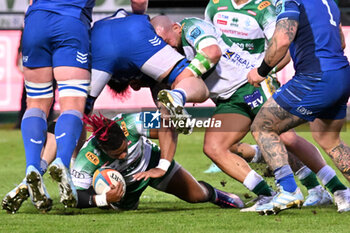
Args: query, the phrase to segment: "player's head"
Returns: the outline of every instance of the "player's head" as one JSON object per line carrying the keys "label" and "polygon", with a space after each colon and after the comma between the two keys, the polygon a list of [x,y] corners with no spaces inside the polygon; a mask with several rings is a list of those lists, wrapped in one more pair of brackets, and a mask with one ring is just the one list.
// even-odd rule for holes
{"label": "player's head", "polygon": [[122,81],[117,78],[113,77],[114,75],[112,77],[107,84],[112,91],[114,97],[120,100],[126,99],[130,96],[130,92],[131,93],[129,88],[130,84],[130,80],[128,80]]}
{"label": "player's head", "polygon": [[116,159],[124,159],[127,155],[128,145],[127,140],[121,127],[114,121],[107,118],[102,115],[98,116],[94,114],[90,116],[84,115],[83,121],[87,124],[87,130],[93,132],[93,134],[97,140],[100,148],[110,157]]}
{"label": "player's head", "polygon": [[162,15],[158,16],[156,16],[151,19],[151,23],[153,26],[157,34],[168,44],[176,49],[180,49],[182,45],[181,44],[181,25],[171,20],[168,16]]}

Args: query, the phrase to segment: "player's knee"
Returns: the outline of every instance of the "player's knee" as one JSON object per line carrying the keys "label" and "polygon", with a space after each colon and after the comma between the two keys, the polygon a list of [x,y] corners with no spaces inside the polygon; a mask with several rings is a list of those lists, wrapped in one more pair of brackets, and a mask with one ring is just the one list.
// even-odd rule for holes
{"label": "player's knee", "polygon": [[297,145],[298,137],[295,133],[282,133],[280,136],[281,139],[283,143],[284,143],[286,147],[295,147]]}
{"label": "player's knee", "polygon": [[25,88],[27,93],[27,97],[35,99],[44,98],[53,98],[53,86],[52,81],[44,83],[38,83],[30,82],[25,80]]}
{"label": "player's knee", "polygon": [[198,190],[193,190],[186,199],[185,201],[189,203],[199,203],[208,201],[208,194],[201,189],[200,191]]}
{"label": "player's knee", "polygon": [[214,143],[212,142],[210,143],[205,143],[203,147],[203,151],[210,159],[214,160],[221,155],[222,148],[218,143]]}
{"label": "player's knee", "polygon": [[254,120],[250,127],[251,134],[252,134],[255,139],[257,137],[257,133],[261,131],[262,131],[262,127],[261,129],[259,122],[258,124],[257,121]]}
{"label": "player's knee", "polygon": [[329,137],[328,135],[321,132],[313,132],[312,134],[313,138],[324,151],[328,151],[335,147],[336,146],[340,144],[340,138]]}

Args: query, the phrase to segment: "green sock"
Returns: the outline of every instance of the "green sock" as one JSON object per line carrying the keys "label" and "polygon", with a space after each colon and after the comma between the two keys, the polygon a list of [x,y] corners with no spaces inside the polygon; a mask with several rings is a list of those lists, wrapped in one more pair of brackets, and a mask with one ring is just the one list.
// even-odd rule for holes
{"label": "green sock", "polygon": [[313,188],[319,185],[320,185],[320,184],[317,179],[316,174],[313,172],[310,173],[310,174],[303,179],[300,179],[300,181],[307,189],[308,190]]}
{"label": "green sock", "polygon": [[251,191],[253,192],[257,195],[260,196],[258,195],[271,196],[272,194],[272,190],[268,184],[267,184],[265,180],[263,180]]}
{"label": "green sock", "polygon": [[332,194],[334,194],[335,191],[340,190],[344,190],[348,188],[343,184],[341,182],[338,178],[337,176],[334,176],[325,186],[329,189]]}

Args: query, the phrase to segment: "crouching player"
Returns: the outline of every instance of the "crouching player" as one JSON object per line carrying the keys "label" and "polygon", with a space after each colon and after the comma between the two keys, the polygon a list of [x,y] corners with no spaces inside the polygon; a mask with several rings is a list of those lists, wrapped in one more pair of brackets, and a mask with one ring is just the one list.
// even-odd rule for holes
{"label": "crouching player", "polygon": [[[209,201],[221,207],[228,208],[240,208],[244,205],[238,196],[215,189],[209,184],[203,181],[198,181],[187,171],[172,159],[175,151],[165,159],[159,147],[146,138],[158,138],[158,130],[154,129],[144,129],[142,121],[143,113],[134,113],[132,114],[119,114],[111,120],[103,117],[99,117],[95,115],[89,117],[85,117],[84,122],[91,126],[93,134],[88,140],[80,151],[72,168],[72,178],[78,193],[78,208],[100,207],[109,206],[114,208],[126,210],[135,209],[138,207],[139,199],[143,191],[149,186],[161,191],[172,194],[185,201],[192,203],[207,202]],[[102,166],[108,166],[119,171],[123,176],[126,182],[126,191],[125,196],[121,199],[122,193],[121,183],[112,187],[112,189],[104,195],[96,195],[92,187],[92,181],[94,172]],[[176,136],[170,139],[174,142],[172,146],[176,146]],[[167,147],[164,151],[169,151]]]}

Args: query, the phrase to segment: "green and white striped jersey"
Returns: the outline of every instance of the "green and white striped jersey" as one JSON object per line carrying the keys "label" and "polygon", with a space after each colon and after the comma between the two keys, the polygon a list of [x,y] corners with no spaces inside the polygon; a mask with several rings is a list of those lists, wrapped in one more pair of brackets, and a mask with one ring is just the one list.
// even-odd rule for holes
{"label": "green and white striped jersey", "polygon": [[94,172],[103,165],[105,164],[110,167],[119,171],[123,176],[126,182],[127,186],[135,182],[132,176],[138,172],[145,171],[148,166],[151,156],[152,147],[157,146],[146,138],[149,137],[149,130],[143,128],[143,124],[141,118],[141,113],[132,113],[130,114],[119,114],[112,119],[122,128],[122,129],[128,141],[128,156],[123,160],[113,159],[108,156],[104,151],[100,149],[97,143],[97,139],[93,136],[90,137],[79,152],[77,157],[71,170],[72,178],[74,185],[79,189],[88,189],[92,184],[92,180]]}
{"label": "green and white striped jersey", "polygon": [[238,5],[232,0],[210,0],[206,8],[205,15],[205,19],[211,22],[230,38],[234,42],[243,49],[250,52],[252,54],[256,54],[258,59],[264,56],[264,52],[268,42],[272,37],[275,27],[276,15],[275,8],[271,2],[267,0],[250,0],[244,4]]}
{"label": "green and white striped jersey", "polygon": [[220,30],[210,23],[198,18],[186,18],[181,21],[182,33],[182,44],[185,55],[187,59],[192,60],[199,51],[198,44],[207,38],[214,38],[217,42],[222,52],[222,56],[216,66],[202,76],[210,92],[210,97],[215,101],[218,99],[228,99],[236,90],[247,82],[247,73],[261,61],[256,60],[254,55],[252,55],[248,52],[243,50],[224,35]]}

